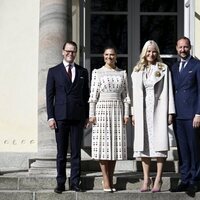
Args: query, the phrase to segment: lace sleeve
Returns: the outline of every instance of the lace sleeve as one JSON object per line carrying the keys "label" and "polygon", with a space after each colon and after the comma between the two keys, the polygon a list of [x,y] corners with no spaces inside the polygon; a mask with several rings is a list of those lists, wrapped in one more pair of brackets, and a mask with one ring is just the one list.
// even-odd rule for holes
{"label": "lace sleeve", "polygon": [[129,104],[131,103],[129,93],[128,86],[127,75],[125,70],[124,72],[124,86],[123,86],[124,88],[122,94],[122,98],[124,105],[124,115],[125,117],[129,117]]}
{"label": "lace sleeve", "polygon": [[98,100],[99,94],[99,86],[100,86],[98,77],[97,72],[97,71],[95,68],[92,73],[91,88],[89,102],[90,107],[89,112],[89,116],[91,117],[95,116],[95,112],[96,104]]}

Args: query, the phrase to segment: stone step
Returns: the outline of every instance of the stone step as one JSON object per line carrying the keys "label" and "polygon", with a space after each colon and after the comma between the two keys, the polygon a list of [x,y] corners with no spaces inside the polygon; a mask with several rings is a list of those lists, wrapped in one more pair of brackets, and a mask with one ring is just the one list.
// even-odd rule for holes
{"label": "stone step", "polygon": [[[56,166],[56,162],[55,158],[31,158],[33,159],[29,159],[29,173],[32,174],[51,174],[56,175],[56,169],[55,171]],[[119,171],[126,171],[141,172],[142,168],[141,161],[136,159],[133,160],[128,160],[118,161],[117,160],[115,169]],[[99,162],[91,159],[83,159],[81,162],[81,169],[83,172],[92,171],[100,171]],[[178,160],[167,160],[165,163],[164,167],[164,171],[167,172],[174,172],[178,173],[179,169],[178,164]],[[152,158],[151,166],[151,170],[152,172],[156,172],[156,160]],[[70,168],[70,160],[68,157],[67,168]]]}
{"label": "stone step", "polygon": [[134,200],[187,200],[200,200],[200,192],[196,193],[195,196],[190,196],[187,194],[183,192],[177,193],[172,193],[167,191],[163,191],[159,193],[150,193],[152,192],[141,193],[137,191],[133,190],[126,190],[118,191],[114,193],[106,193],[101,190],[91,190],[84,192],[79,192],[79,193],[71,191],[66,191],[61,194],[57,194],[55,193],[51,190],[40,190],[36,191],[22,190],[0,190],[0,200],[67,200],[65,199],[74,200],[114,200]]}
{"label": "stone step", "polygon": [[[56,180],[55,176],[35,176],[29,174],[28,172],[24,173],[20,172],[22,173],[11,173],[0,176],[0,190],[31,190],[33,191],[45,189],[53,189],[56,185]],[[141,184],[142,178],[142,173],[136,172],[132,172],[116,171],[114,177],[114,183],[117,190],[139,190]],[[81,174],[81,188],[85,190],[101,190],[102,188],[102,177],[101,172],[86,172]],[[179,174],[173,173],[166,173],[166,171],[163,175],[163,184],[162,189],[167,191],[171,188],[175,188],[178,183],[179,179]],[[68,179],[66,183],[66,189],[68,189],[69,188]],[[155,178],[155,173],[152,173],[151,176]],[[69,173],[68,176],[69,178]]]}

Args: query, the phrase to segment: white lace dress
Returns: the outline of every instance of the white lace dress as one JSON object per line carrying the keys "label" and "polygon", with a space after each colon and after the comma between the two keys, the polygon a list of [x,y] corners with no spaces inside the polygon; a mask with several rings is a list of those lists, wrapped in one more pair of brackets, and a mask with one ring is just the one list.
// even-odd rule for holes
{"label": "white lace dress", "polygon": [[127,138],[125,126],[123,123],[124,116],[129,116],[129,109],[130,99],[128,91],[127,78],[126,72],[118,68],[114,69],[109,69],[104,66],[99,69],[94,69],[92,73],[91,90],[89,101],[90,105],[90,117],[96,116],[96,124],[92,128],[92,158],[98,160],[120,160],[127,159]]}

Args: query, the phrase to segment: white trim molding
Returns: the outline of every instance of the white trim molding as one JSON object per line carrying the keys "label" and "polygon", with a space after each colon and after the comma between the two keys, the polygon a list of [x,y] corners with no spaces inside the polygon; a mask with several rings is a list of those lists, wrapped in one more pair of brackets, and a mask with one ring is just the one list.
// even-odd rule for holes
{"label": "white trim molding", "polygon": [[[195,0],[184,0],[184,35],[189,38],[190,38],[191,43],[192,47],[194,44],[195,32],[194,28],[195,20],[194,1]],[[190,53],[194,54],[194,48],[192,48],[192,52]]]}

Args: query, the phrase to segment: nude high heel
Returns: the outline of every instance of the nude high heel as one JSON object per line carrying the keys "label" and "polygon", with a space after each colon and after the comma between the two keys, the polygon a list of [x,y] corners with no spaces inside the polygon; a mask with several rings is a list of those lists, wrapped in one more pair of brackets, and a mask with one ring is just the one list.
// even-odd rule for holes
{"label": "nude high heel", "polygon": [[161,192],[162,183],[163,183],[161,179],[156,186],[154,182],[154,185],[151,191],[153,192],[151,193]]}

